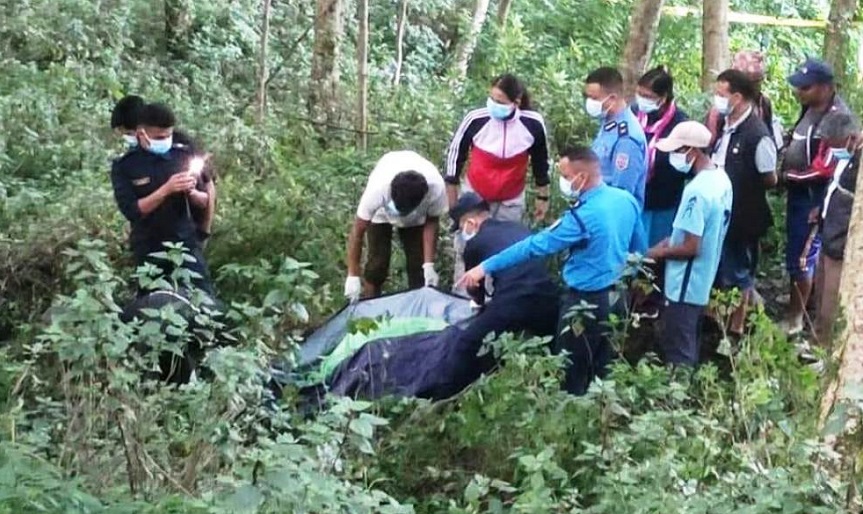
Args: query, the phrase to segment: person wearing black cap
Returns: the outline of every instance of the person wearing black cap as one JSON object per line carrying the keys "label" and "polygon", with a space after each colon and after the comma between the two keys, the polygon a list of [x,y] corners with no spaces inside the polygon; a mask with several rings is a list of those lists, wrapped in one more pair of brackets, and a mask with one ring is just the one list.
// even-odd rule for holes
{"label": "person wearing black cap", "polygon": [[[529,261],[508,269],[497,272],[476,287],[467,288],[475,303],[480,305],[482,310],[466,329],[460,339],[470,342],[478,351],[486,336],[491,333],[518,332],[524,331],[537,336],[554,336],[558,318],[559,293],[556,286],[549,276],[546,268],[541,261]],[[490,257],[508,248],[531,235],[530,229],[518,222],[497,220],[491,217],[489,204],[472,191],[462,195],[450,210],[454,231],[458,231],[465,245],[464,257],[466,268],[471,269]],[[487,370],[490,361],[485,359],[481,371]]]}
{"label": "person wearing black cap", "polygon": [[836,165],[827,145],[822,143],[818,128],[825,115],[830,112],[849,113],[849,109],[836,92],[833,72],[829,65],[816,59],[808,58],[788,79],[789,84],[793,87],[802,107],[801,114],[793,129],[792,136],[785,150],[782,170],[787,186],[786,236],[786,266],[790,279],[790,303],[786,318],[782,325],[783,330],[790,335],[800,332],[804,328],[803,317],[813,284],[813,278],[822,242],[817,234],[818,214]]}

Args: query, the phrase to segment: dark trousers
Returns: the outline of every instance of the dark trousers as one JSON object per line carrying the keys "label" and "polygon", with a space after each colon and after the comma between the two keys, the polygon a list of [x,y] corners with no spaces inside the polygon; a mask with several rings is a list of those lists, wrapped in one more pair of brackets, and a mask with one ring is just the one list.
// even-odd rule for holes
{"label": "dark trousers", "polygon": [[[611,329],[608,325],[609,315],[613,313],[620,315],[623,303],[620,299],[611,305],[612,288],[596,292],[583,292],[570,289],[564,294],[560,307],[560,316],[554,348],[555,354],[565,350],[569,353],[570,364],[565,373],[564,387],[570,394],[584,395],[594,377],[604,377],[613,354],[610,339]],[[594,307],[590,311],[569,319],[567,315],[572,307],[579,305],[582,301]]]}
{"label": "dark trousers", "polygon": [[661,356],[664,362],[675,365],[696,366],[699,360],[700,350],[699,332],[702,314],[704,310],[703,306],[674,302],[669,302],[663,313],[664,333],[659,345]]}
{"label": "dark trousers", "polygon": [[485,339],[489,334],[516,333],[524,332],[531,336],[554,336],[558,319],[558,299],[556,295],[530,295],[515,298],[495,297],[459,334],[457,340],[448,345],[452,355],[449,359],[448,367],[452,376],[446,385],[447,389],[439,393],[443,397],[452,395],[477,380],[482,374],[490,371],[496,365],[496,360],[492,352],[477,356]]}
{"label": "dark trousers", "polygon": [[532,336],[554,336],[559,317],[558,299],[551,295],[546,296],[532,295],[514,298],[496,297],[492,299],[465,329],[462,335],[463,340],[471,342],[475,348],[474,355],[478,352],[486,336],[492,333],[499,334],[509,332],[514,333],[525,332]]}
{"label": "dark trousers", "polygon": [[[392,248],[393,225],[387,224],[380,224],[372,223],[367,230],[368,256],[364,274],[366,282],[372,287],[375,295],[379,295],[382,286],[388,277]],[[423,287],[424,279],[422,267],[423,263],[423,226],[397,228],[398,233],[406,258],[406,263],[409,289],[415,289]]]}
{"label": "dark trousers", "polygon": [[[194,262],[184,261],[181,267],[201,276],[191,279],[192,284],[214,298],[214,292],[208,268],[200,242],[184,242],[187,252],[194,258]],[[135,257],[136,267],[148,263],[160,269],[163,276],[168,277],[174,271],[173,264],[166,260],[153,257],[152,253],[165,251],[165,247],[160,244],[133,244],[133,252]],[[149,292],[138,290],[138,296],[145,295]]]}

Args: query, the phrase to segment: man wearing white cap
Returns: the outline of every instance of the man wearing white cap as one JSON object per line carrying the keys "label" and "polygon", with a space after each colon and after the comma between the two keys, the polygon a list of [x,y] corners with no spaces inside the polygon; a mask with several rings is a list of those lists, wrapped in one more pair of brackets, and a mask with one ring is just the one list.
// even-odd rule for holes
{"label": "man wearing white cap", "polygon": [[668,303],[663,316],[665,331],[660,351],[667,364],[693,366],[697,364],[700,350],[698,341],[699,323],[705,307],[709,302],[710,292],[718,270],[720,258],[731,215],[733,194],[731,183],[725,171],[716,167],[702,149],[709,146],[712,134],[702,123],[687,121],[676,126],[668,137],[657,142],[657,149],[669,153],[670,164],[681,172],[694,174],[694,178],[685,188],[673,225],[672,235],[649,250],[648,257],[666,262],[664,293]]}

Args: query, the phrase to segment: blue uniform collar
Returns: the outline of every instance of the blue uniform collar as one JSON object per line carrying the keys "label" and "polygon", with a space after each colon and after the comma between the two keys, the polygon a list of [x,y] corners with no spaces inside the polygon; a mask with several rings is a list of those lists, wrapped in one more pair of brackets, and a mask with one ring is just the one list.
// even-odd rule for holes
{"label": "blue uniform collar", "polygon": [[594,187],[589,190],[582,193],[579,197],[579,202],[582,203],[597,195],[602,190],[608,186],[605,182],[601,182],[600,184]]}

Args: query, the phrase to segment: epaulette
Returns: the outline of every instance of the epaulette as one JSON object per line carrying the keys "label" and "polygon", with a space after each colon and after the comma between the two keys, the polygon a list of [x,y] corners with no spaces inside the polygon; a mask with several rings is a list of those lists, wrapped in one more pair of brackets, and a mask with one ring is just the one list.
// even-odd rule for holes
{"label": "epaulette", "polygon": [[614,129],[618,124],[616,121],[611,121],[607,123],[606,123],[603,128],[606,131],[610,131]]}
{"label": "epaulette", "polygon": [[117,164],[128,158],[130,156],[136,153],[139,148],[139,147],[135,146],[137,147],[130,148],[123,154],[113,159],[112,162],[113,164]]}
{"label": "epaulette", "polygon": [[620,122],[617,127],[618,129],[618,134],[621,138],[622,137],[628,136],[628,126],[627,122]]}

